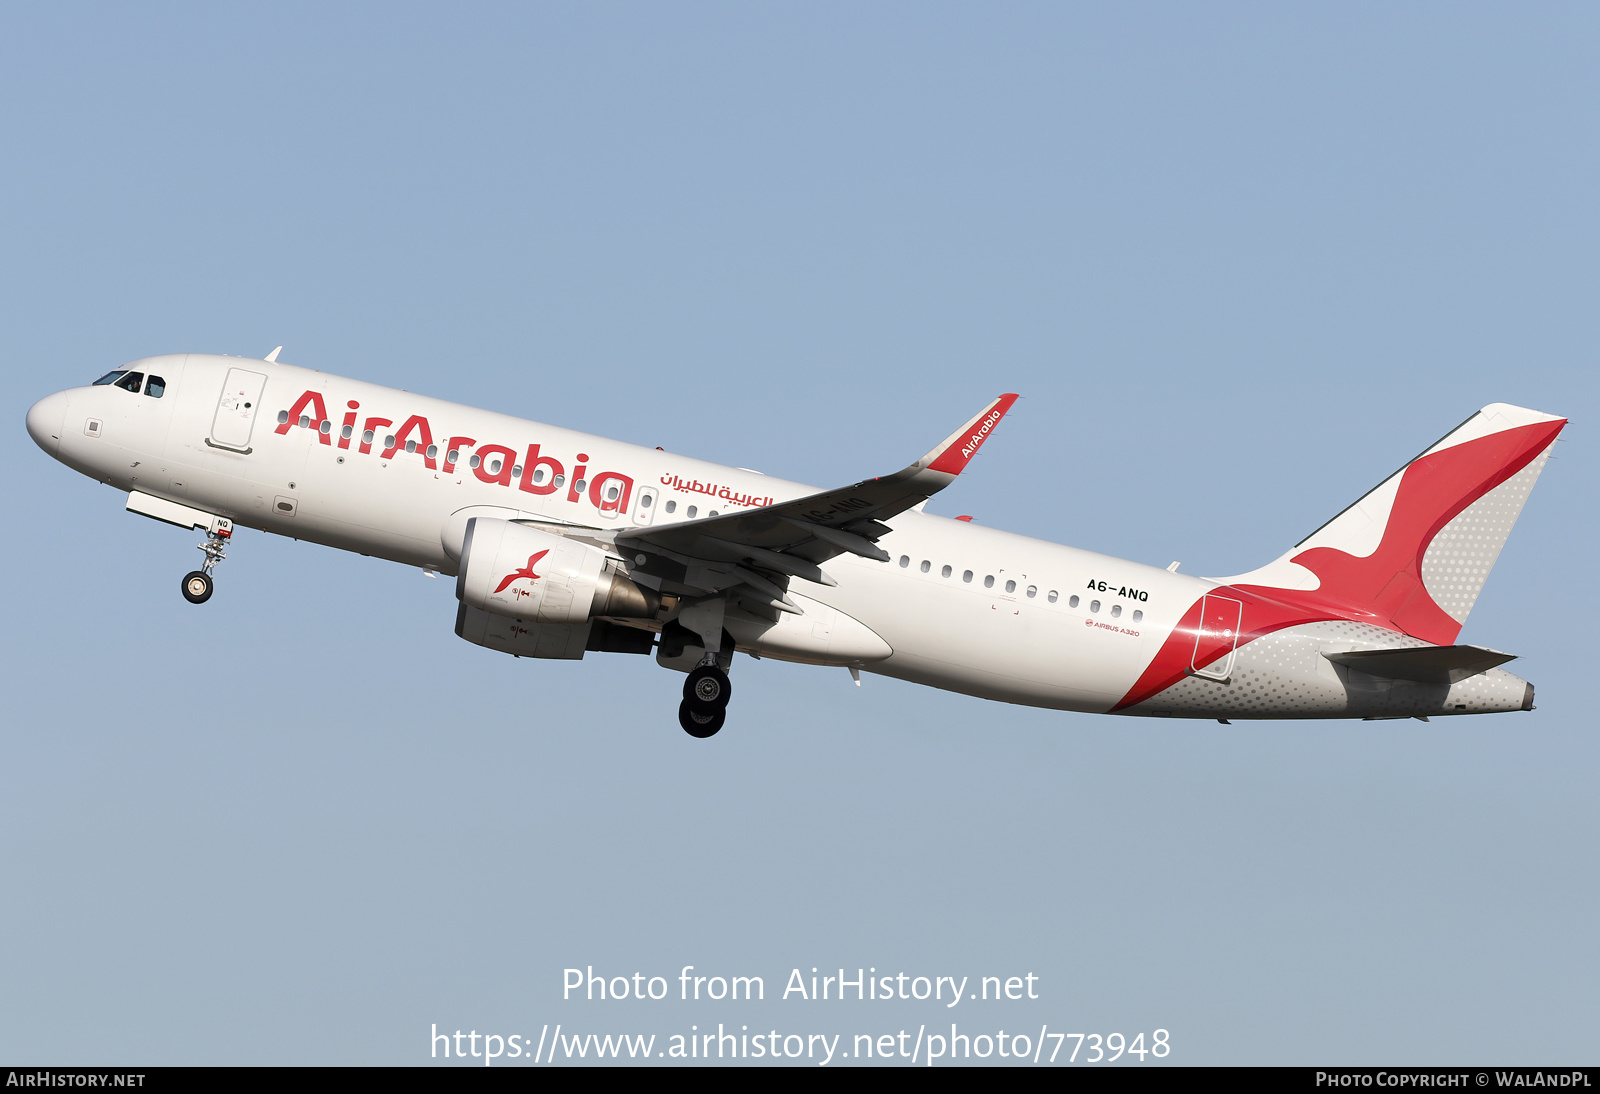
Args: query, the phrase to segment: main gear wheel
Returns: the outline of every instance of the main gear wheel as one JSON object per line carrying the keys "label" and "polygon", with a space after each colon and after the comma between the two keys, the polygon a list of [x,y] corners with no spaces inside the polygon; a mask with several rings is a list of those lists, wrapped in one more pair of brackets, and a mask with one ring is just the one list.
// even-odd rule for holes
{"label": "main gear wheel", "polygon": [[691,736],[703,739],[714,735],[722,728],[726,717],[726,707],[716,708],[708,713],[697,712],[686,699],[680,705],[679,713],[680,725]]}
{"label": "main gear wheel", "polygon": [[683,693],[684,699],[697,713],[708,714],[716,710],[725,710],[731,698],[731,685],[728,675],[715,665],[700,665],[690,672],[684,686]]}

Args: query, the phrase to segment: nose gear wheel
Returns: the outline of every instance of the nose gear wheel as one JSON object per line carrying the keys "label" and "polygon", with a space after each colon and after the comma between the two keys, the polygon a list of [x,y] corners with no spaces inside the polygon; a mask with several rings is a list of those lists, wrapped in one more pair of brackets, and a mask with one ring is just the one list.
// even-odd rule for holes
{"label": "nose gear wheel", "polygon": [[212,578],[206,573],[202,571],[192,571],[184,577],[182,584],[182,591],[186,600],[194,604],[200,604],[206,602],[212,594],[214,585]]}

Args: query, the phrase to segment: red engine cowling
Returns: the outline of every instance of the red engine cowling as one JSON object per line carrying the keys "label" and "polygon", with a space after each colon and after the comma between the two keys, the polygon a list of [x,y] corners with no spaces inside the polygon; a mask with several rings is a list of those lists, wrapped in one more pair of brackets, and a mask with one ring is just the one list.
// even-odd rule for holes
{"label": "red engine cowling", "polygon": [[502,519],[477,517],[467,522],[457,579],[456,597],[469,607],[517,619],[550,624],[577,624],[602,616],[648,618],[660,607],[659,595],[634,583],[621,573],[617,562],[597,547]]}

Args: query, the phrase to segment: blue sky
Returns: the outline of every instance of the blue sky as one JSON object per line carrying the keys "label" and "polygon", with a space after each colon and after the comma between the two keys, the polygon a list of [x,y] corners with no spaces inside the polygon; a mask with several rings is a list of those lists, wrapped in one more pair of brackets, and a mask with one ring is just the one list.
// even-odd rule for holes
{"label": "blue sky", "polygon": [[[13,7],[0,16],[0,355],[12,428],[0,436],[11,562],[0,579],[0,683],[9,702],[0,742],[0,1059],[34,1062],[421,1063],[430,1025],[537,1034],[541,1023],[665,1034],[721,1022],[854,1034],[947,1020],[916,1003],[850,1011],[561,1002],[563,967],[673,974],[684,964],[783,981],[794,966],[1040,976],[1041,998],[958,1019],[1090,1032],[1171,1030],[1175,1063],[1553,1062],[1594,1057],[1597,901],[1592,566],[1600,170],[1595,10],[1578,4],[1244,5],[162,5]],[[876,678],[742,659],[727,731],[694,743],[674,725],[678,678],[641,658],[592,655],[579,665],[508,662],[454,637],[451,587],[400,567],[253,533],[240,535],[203,610],[177,595],[197,537],[123,513],[120,497],[45,458],[21,427],[31,401],[150,352],[265,353],[281,343],[284,360],[829,486],[902,467],[1002,389],[1025,397],[936,511],[1192,573],[1237,573],[1274,557],[1484,403],[1510,401],[1573,418],[1461,638],[1513,652],[1540,694],[1536,713],[1418,723],[1158,724],[1012,708]]]}

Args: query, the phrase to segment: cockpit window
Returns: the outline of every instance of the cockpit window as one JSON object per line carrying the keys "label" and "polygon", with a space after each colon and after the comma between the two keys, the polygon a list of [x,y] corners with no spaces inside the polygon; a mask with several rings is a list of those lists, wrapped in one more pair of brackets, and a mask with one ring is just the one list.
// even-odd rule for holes
{"label": "cockpit window", "polygon": [[140,372],[127,372],[112,385],[133,393],[138,393],[144,380],[144,374]]}
{"label": "cockpit window", "polygon": [[125,374],[127,370],[113,370],[94,382],[93,386],[109,385]]}
{"label": "cockpit window", "polygon": [[159,398],[164,395],[165,387],[165,380],[159,376],[151,375],[145,387],[144,394],[152,397]]}

